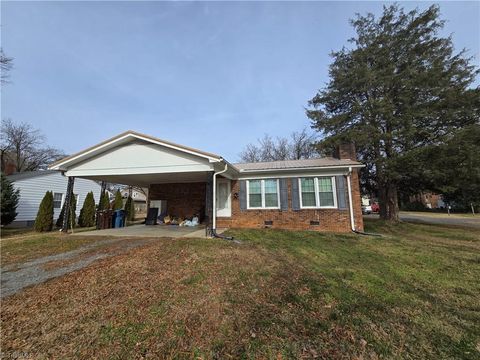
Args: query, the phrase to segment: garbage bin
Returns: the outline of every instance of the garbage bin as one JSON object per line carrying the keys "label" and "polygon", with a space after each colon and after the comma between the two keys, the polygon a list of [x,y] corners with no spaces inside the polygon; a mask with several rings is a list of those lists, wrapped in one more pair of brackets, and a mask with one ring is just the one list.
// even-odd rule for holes
{"label": "garbage bin", "polygon": [[117,228],[124,227],[125,225],[125,211],[123,210],[117,210],[113,212],[112,222],[113,228]]}
{"label": "garbage bin", "polygon": [[98,221],[97,228],[100,229],[107,229],[112,227],[112,211],[110,210],[103,210],[98,213]]}

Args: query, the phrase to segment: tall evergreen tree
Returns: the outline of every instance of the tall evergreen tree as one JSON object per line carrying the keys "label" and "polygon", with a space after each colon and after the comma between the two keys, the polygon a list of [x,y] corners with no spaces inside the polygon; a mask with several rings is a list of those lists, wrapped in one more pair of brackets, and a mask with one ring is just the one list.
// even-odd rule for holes
{"label": "tall evergreen tree", "polygon": [[125,216],[128,221],[134,221],[135,219],[135,211],[134,202],[131,196],[128,196],[127,200],[125,204],[125,212],[126,212]]}
{"label": "tall evergreen tree", "polygon": [[16,210],[20,196],[20,190],[18,189],[15,190],[12,184],[6,177],[2,172],[1,175],[1,220],[0,222],[2,226],[8,225],[15,220],[17,214]]}
{"label": "tall evergreen tree", "polygon": [[82,208],[80,212],[80,215],[78,221],[79,225],[83,227],[90,227],[95,225],[95,202],[93,192],[89,192],[86,197]]}
{"label": "tall evergreen tree", "polygon": [[51,231],[53,228],[53,218],[54,214],[53,199],[53,194],[51,191],[47,191],[39,207],[34,226],[35,231],[42,232]]}
{"label": "tall evergreen tree", "polygon": [[114,207],[113,205],[114,210],[118,210],[123,209],[123,199],[120,191],[118,189],[115,196],[114,205]]}
{"label": "tall evergreen tree", "polygon": [[352,49],[345,48],[332,54],[334,60],[329,69],[330,79],[328,85],[309,102],[310,108],[307,113],[313,124],[325,136],[319,145],[323,150],[344,141],[354,141],[359,152],[359,159],[367,164],[367,169],[363,172],[364,182],[378,189],[381,218],[394,221],[398,220],[398,193],[400,181],[411,171],[416,171],[409,155],[420,148],[443,142],[453,131],[478,121],[480,110],[480,89],[471,87],[478,73],[463,50],[455,55],[451,38],[442,38],[437,35],[444,23],[439,18],[439,7],[434,5],[422,12],[415,10],[406,13],[396,5],[385,7],[383,13],[378,19],[373,15],[359,16],[351,22],[356,31],[356,37],[351,40],[354,45]]}
{"label": "tall evergreen tree", "polygon": [[[480,124],[476,124],[464,128],[456,132],[449,140],[442,144],[428,148],[420,153],[420,157],[425,165],[422,169],[424,169],[421,175],[424,180],[430,183],[428,188],[443,195],[443,199],[448,203],[458,209],[464,211],[471,211],[472,206],[478,209],[480,206]],[[409,182],[416,181],[422,181],[419,179],[414,178]]]}

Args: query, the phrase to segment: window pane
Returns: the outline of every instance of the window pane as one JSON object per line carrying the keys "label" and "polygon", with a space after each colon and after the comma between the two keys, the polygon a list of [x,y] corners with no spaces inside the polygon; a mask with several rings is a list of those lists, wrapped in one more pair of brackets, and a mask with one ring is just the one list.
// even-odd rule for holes
{"label": "window pane", "polygon": [[302,192],[315,192],[314,183],[314,178],[302,178],[301,181],[301,186]]}
{"label": "window pane", "polygon": [[334,206],[334,203],[333,192],[320,192],[319,195],[320,206]]}
{"label": "window pane", "polygon": [[265,206],[268,207],[278,207],[278,195],[276,194],[265,194]]}
{"label": "window pane", "polygon": [[314,179],[312,178],[302,178],[301,181],[302,204],[302,206],[316,206],[315,191]]}
{"label": "window pane", "polygon": [[318,178],[319,190],[321,192],[331,192],[332,190],[332,179],[330,178],[321,177],[323,178]]}
{"label": "window pane", "polygon": [[259,180],[250,180],[249,183],[249,193],[252,194],[261,194],[261,181]]}
{"label": "window pane", "polygon": [[277,180],[273,179],[269,179],[271,180],[265,180],[265,192],[266,194],[273,193],[277,194]]}
{"label": "window pane", "polygon": [[61,208],[61,203],[63,195],[63,193],[54,193],[53,196],[53,207],[56,208]]}
{"label": "window pane", "polygon": [[262,205],[262,201],[261,194],[249,194],[249,207],[261,207]]}
{"label": "window pane", "polygon": [[320,206],[334,206],[333,188],[332,179],[329,177],[320,177],[322,178],[318,178],[319,190],[319,196]]}
{"label": "window pane", "polygon": [[265,206],[268,207],[278,207],[278,191],[277,184],[278,184],[276,179],[269,179],[264,181],[265,191]]}

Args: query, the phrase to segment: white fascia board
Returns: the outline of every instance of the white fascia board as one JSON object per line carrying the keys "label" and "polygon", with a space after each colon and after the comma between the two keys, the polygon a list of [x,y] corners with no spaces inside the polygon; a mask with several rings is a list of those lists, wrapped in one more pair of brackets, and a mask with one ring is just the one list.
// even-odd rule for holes
{"label": "white fascia board", "polygon": [[175,165],[166,166],[144,167],[113,168],[93,169],[81,169],[77,170],[73,169],[65,172],[65,176],[73,176],[77,177],[88,176],[101,176],[124,175],[156,174],[169,173],[183,173],[198,172],[211,171],[212,167],[206,164],[200,164],[198,165],[189,165],[185,166]]}
{"label": "white fascia board", "polygon": [[236,178],[239,180],[247,180],[275,178],[286,178],[309,177],[318,177],[348,175],[348,170],[344,171],[338,170],[339,171],[317,172],[319,171],[309,172],[297,172],[288,174],[268,173],[252,175],[242,175]]}
{"label": "white fascia board", "polygon": [[351,168],[362,168],[366,165],[350,165],[348,166],[335,166],[303,168],[275,169],[253,170],[241,170],[238,176],[239,179],[277,177],[281,178],[303,176],[317,176],[311,174],[316,174],[324,176],[335,175],[347,175]]}

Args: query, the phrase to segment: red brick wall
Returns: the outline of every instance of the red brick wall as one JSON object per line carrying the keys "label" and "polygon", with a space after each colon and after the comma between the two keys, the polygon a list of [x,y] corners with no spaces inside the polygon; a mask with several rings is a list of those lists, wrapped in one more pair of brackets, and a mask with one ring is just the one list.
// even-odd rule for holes
{"label": "red brick wall", "polygon": [[202,182],[196,183],[180,183],[158,184],[151,184],[149,191],[149,200],[167,200],[167,210],[169,215],[184,218],[191,217],[195,214],[198,214],[202,220],[205,214],[205,205],[206,183]]}
{"label": "red brick wall", "polygon": [[[264,221],[273,221],[272,228],[276,228],[308,230],[339,232],[350,232],[351,229],[348,209],[344,210],[332,209],[305,209],[296,211],[292,210],[291,181],[289,178],[288,185],[288,199],[289,209],[285,211],[277,210],[240,210],[240,200],[232,195],[232,214],[231,218],[221,218],[217,217],[217,228],[227,227],[260,228],[265,227]],[[363,231],[363,221],[361,211],[361,202],[358,179],[358,175],[356,172],[352,174],[352,195],[354,207],[355,221],[357,230]],[[232,184],[232,194],[239,193],[239,181],[233,179]],[[310,225],[311,220],[316,221],[318,220],[320,225]]]}
{"label": "red brick wall", "polygon": [[358,169],[353,169],[351,177],[352,197],[354,215],[356,230],[360,231],[364,231],[363,216],[361,210],[361,197],[359,180]]}

